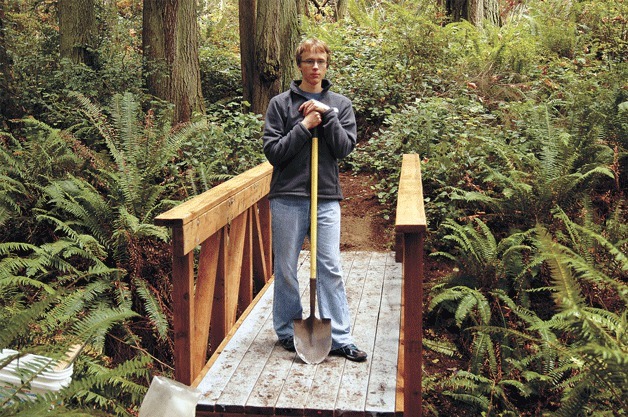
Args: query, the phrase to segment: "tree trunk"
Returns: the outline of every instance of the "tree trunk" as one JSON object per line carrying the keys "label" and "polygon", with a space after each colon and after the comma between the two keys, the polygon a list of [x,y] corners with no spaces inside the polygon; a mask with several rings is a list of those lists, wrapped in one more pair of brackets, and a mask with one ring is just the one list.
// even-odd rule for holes
{"label": "tree trunk", "polygon": [[6,5],[6,0],[0,0],[0,126],[5,125],[6,121],[15,118],[20,118],[25,114],[18,107],[14,99],[12,69],[12,62],[7,50],[6,37],[5,39],[6,17],[5,13]]}
{"label": "tree trunk", "polygon": [[501,26],[502,24],[499,1],[497,0],[484,0],[484,19],[489,22],[495,25]]}
{"label": "tree trunk", "polygon": [[239,29],[240,39],[241,61],[241,66],[243,93],[243,100],[251,104],[253,99],[255,68],[255,34],[256,20],[257,0],[239,0]]}
{"label": "tree trunk", "polygon": [[264,115],[266,111],[268,102],[272,97],[280,92],[281,82],[279,71],[280,71],[280,54],[279,35],[280,31],[279,22],[279,18],[281,6],[276,0],[258,0],[258,4],[255,33],[255,75],[253,79],[253,91],[252,110],[256,113]]}
{"label": "tree trunk", "polygon": [[298,37],[298,25],[297,2],[293,0],[279,2],[275,0],[258,0],[255,33],[255,74],[253,82],[252,111],[264,115],[270,98],[289,87],[294,75],[294,52]]}
{"label": "tree trunk", "polygon": [[467,18],[474,26],[481,27],[483,23],[484,9],[484,0],[468,0],[467,14]]}
{"label": "tree trunk", "polygon": [[344,19],[347,15],[348,9],[348,5],[349,1],[347,0],[336,0],[335,9],[335,19],[336,21],[340,21]]}
{"label": "tree trunk", "polygon": [[297,7],[298,15],[303,15],[307,17],[309,17],[310,16],[308,4],[310,0],[297,0]]}
{"label": "tree trunk", "polygon": [[498,0],[446,0],[445,3],[447,14],[450,15],[453,21],[467,20],[476,26],[481,27],[485,20],[494,25],[500,25],[501,23],[499,11],[499,4]]}
{"label": "tree trunk", "polygon": [[145,77],[147,90],[155,96],[174,104],[174,123],[182,123],[190,121],[194,112],[204,112],[204,106],[201,88],[200,76],[198,26],[195,0],[145,0],[143,12],[143,51],[145,63]]}
{"label": "tree trunk", "polygon": [[281,30],[280,37],[281,52],[280,59],[280,70],[281,78],[280,91],[287,90],[296,74],[296,64],[295,55],[296,47],[299,42],[299,26],[297,1],[287,1],[282,4],[280,19]]}
{"label": "tree trunk", "polygon": [[58,2],[60,49],[60,57],[71,60],[74,64],[85,64],[93,68],[97,67],[97,56],[95,50],[97,34],[95,7],[94,0],[59,0]]}

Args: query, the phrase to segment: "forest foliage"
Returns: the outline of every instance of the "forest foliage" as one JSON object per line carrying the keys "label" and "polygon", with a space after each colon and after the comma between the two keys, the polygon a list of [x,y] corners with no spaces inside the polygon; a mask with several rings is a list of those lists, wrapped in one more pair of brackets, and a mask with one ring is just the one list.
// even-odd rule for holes
{"label": "forest foliage", "polygon": [[[342,164],[343,169],[368,172],[378,180],[374,191],[392,217],[402,153],[420,153],[429,233],[428,254],[451,266],[452,273],[430,287],[425,321],[438,334],[425,340],[426,348],[463,360],[466,368],[424,378],[425,415],[445,415],[452,410],[461,415],[512,416],[622,416],[628,414],[628,230],[626,198],[628,179],[628,3],[620,0],[534,0],[502,2],[502,27],[452,22],[434,0],[385,1],[352,0],[347,19],[336,23],[316,14],[302,21],[303,36],[316,36],[328,42],[334,52],[328,76],[337,90],[352,99],[359,124],[359,146]],[[70,345],[83,345],[72,384],[57,397],[40,397],[28,402],[17,401],[21,388],[0,387],[1,415],[135,415],[152,375],[172,373],[172,354],[169,234],[152,223],[155,215],[263,161],[260,116],[250,113],[241,98],[236,2],[210,2],[201,15],[201,76],[207,111],[185,126],[171,126],[172,107],[143,93],[141,75],[141,11],[136,2],[122,1],[99,6],[98,69],[58,61],[58,36],[52,2],[27,1],[8,10],[5,34],[13,67],[13,96],[28,117],[0,122],[0,346],[59,358]]]}

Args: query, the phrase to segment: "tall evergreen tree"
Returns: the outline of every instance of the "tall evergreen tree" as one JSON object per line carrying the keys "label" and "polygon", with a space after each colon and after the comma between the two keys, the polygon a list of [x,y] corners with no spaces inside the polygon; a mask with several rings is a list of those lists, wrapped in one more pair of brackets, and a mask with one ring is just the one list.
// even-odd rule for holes
{"label": "tall evergreen tree", "polygon": [[94,0],[58,0],[59,35],[60,57],[69,59],[74,63],[81,64],[85,64],[93,68],[97,66],[97,55],[95,51],[97,34],[97,25]]}
{"label": "tall evergreen tree", "polygon": [[145,0],[143,11],[143,53],[145,61],[145,77],[147,90],[155,96],[174,104],[174,123],[190,121],[194,112],[204,112],[204,106],[200,77],[199,48],[199,34],[196,4],[195,0]]}
{"label": "tall evergreen tree", "polygon": [[269,101],[275,95],[288,88],[295,74],[294,55],[295,48],[299,37],[297,0],[293,0],[278,2],[274,0],[240,0],[240,26],[244,95],[251,103],[253,112],[264,115]]}
{"label": "tall evergreen tree", "polygon": [[11,59],[8,53],[5,34],[6,20],[5,10],[6,4],[6,0],[0,0],[0,127],[4,120],[19,117],[20,115],[12,97],[12,70]]}
{"label": "tall evergreen tree", "polygon": [[[448,13],[454,21],[467,20],[477,26],[481,26],[485,20],[493,24],[497,25],[501,24],[500,17],[498,0],[445,0],[444,3]],[[444,0],[440,0],[441,5]]]}
{"label": "tall evergreen tree", "polygon": [[241,68],[243,92],[243,100],[252,103],[253,93],[253,79],[255,71],[255,35],[257,4],[257,0],[239,0],[239,28],[240,40]]}

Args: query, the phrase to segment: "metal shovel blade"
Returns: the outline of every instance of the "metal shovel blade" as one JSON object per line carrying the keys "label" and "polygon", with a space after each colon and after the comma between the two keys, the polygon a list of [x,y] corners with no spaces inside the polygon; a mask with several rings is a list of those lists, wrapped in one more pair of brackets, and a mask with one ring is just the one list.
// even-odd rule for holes
{"label": "metal shovel blade", "polygon": [[308,364],[319,364],[327,357],[331,349],[332,338],[331,337],[331,319],[317,319],[313,313],[307,319],[294,319],[294,337],[296,352],[303,361]]}

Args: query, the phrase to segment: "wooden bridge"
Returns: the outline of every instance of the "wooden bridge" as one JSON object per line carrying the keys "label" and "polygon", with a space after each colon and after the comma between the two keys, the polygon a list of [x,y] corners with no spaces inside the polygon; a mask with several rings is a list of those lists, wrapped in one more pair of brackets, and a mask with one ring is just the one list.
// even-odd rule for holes
{"label": "wooden bridge", "polygon": [[[272,265],[270,214],[268,198],[272,166],[264,163],[158,216],[155,223],[172,228],[175,378],[182,383],[196,387],[204,393],[197,407],[197,416],[421,416],[422,314],[423,243],[426,229],[419,156],[414,154],[403,156],[396,217],[397,253],[343,252],[343,266],[356,343],[370,355],[367,363],[355,363],[332,355],[319,365],[306,365],[295,354],[286,351],[277,344],[272,325]],[[309,254],[305,251],[301,253],[299,274],[302,289],[307,289]],[[305,311],[310,306],[303,301]]]}

